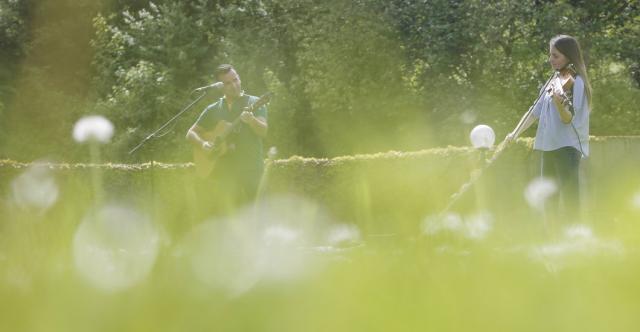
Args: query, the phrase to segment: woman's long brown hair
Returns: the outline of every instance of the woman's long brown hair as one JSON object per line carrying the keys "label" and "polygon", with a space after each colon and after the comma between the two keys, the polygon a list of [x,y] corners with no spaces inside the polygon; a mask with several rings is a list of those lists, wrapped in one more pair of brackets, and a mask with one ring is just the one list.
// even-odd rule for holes
{"label": "woman's long brown hair", "polygon": [[587,95],[589,103],[591,103],[592,90],[590,85],[584,60],[581,48],[578,42],[574,37],[566,35],[557,35],[550,40],[550,45],[556,48],[561,53],[566,56],[573,65],[578,75],[582,77],[585,87],[585,91]]}

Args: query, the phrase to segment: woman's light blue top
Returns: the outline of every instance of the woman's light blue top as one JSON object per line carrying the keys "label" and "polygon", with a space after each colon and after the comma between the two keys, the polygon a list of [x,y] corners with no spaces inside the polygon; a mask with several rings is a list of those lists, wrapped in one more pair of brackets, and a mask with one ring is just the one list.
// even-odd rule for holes
{"label": "woman's light blue top", "polygon": [[534,146],[534,150],[550,151],[569,146],[583,152],[585,157],[589,155],[589,105],[585,91],[584,81],[580,76],[576,76],[573,86],[573,104],[575,112],[571,122],[567,124],[563,123],[553,101],[552,95],[543,91],[543,95],[534,106],[533,116],[539,120]]}

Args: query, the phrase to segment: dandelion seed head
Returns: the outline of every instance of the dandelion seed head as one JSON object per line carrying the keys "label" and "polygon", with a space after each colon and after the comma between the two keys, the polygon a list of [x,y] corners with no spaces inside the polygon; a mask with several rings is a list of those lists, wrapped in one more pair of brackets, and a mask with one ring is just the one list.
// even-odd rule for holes
{"label": "dandelion seed head", "polygon": [[460,120],[462,123],[470,125],[471,124],[476,121],[477,117],[477,115],[475,112],[467,110],[468,111],[464,111],[460,116]]}
{"label": "dandelion seed head", "polygon": [[640,190],[633,195],[633,196],[631,201],[632,205],[635,209],[640,210]]}
{"label": "dandelion seed head", "polygon": [[191,231],[184,241],[185,252],[190,261],[194,277],[204,286],[225,291],[229,297],[235,297],[250,291],[260,282],[282,282],[301,278],[316,269],[317,264],[309,249],[325,232],[327,225],[331,224],[331,218],[320,206],[306,199],[290,196],[269,197],[226,218],[210,220],[198,226]]}
{"label": "dandelion seed head", "polygon": [[197,226],[192,230],[185,241],[185,245],[194,277],[203,285],[210,288],[226,291],[229,296],[234,297],[243,294],[252,289],[261,277],[261,271],[265,262],[263,258],[263,253],[260,249],[261,240],[257,231],[250,225],[234,223],[234,220],[226,219],[220,220],[214,219]]}
{"label": "dandelion seed head", "polygon": [[573,225],[566,228],[564,234],[566,239],[573,240],[591,240],[595,239],[592,229],[585,225]]}
{"label": "dandelion seed head", "polygon": [[302,275],[305,269],[309,268],[310,259],[312,259],[304,249],[310,246],[309,234],[304,234],[305,230],[279,226],[274,227],[270,226],[263,230],[263,236],[262,251],[265,264],[262,269],[262,279],[269,281],[282,281],[295,279]]}
{"label": "dandelion seed head", "polygon": [[273,147],[270,147],[267,154],[269,159],[273,159],[277,156],[278,152],[278,150],[276,146],[271,146]]}
{"label": "dandelion seed head", "polygon": [[491,232],[493,224],[493,218],[491,214],[484,212],[468,217],[465,221],[465,228],[466,226],[465,234],[467,238],[477,240],[481,240],[485,238]]}
{"label": "dandelion seed head", "polygon": [[422,224],[422,230],[424,234],[429,235],[435,235],[443,231],[449,231],[454,232],[458,231],[462,228],[464,223],[462,218],[459,214],[455,213],[448,213],[441,217],[435,216],[431,216],[426,218]]}
{"label": "dandelion seed head", "polygon": [[343,224],[341,225],[337,225],[331,228],[329,231],[327,238],[328,245],[333,246],[347,246],[352,245],[358,243],[361,239],[361,235],[359,230],[356,226],[352,225],[347,225]]}
{"label": "dandelion seed head", "polygon": [[557,272],[563,269],[580,263],[595,257],[614,257],[624,255],[624,247],[619,241],[613,240],[604,240],[597,237],[594,233],[592,229],[585,225],[572,225],[564,229],[562,238],[557,241],[540,245],[534,246],[529,252],[530,257],[535,261],[541,262],[551,272]]}
{"label": "dandelion seed head", "polygon": [[11,189],[13,201],[22,208],[27,209],[32,209],[38,212],[43,212],[51,207],[57,201],[59,194],[59,190],[56,182],[51,172],[45,165],[39,164],[34,164],[11,182]]}
{"label": "dandelion seed head", "polygon": [[468,216],[462,216],[456,213],[450,212],[440,217],[435,217],[431,216],[426,218],[422,224],[422,232],[429,236],[434,236],[440,233],[445,232],[459,236],[461,238],[465,238],[471,240],[484,240],[493,228],[493,216],[487,212],[483,212]]}
{"label": "dandelion seed head", "polygon": [[73,240],[73,249],[75,268],[88,283],[97,288],[106,291],[119,291],[133,286],[141,282],[147,276],[155,262],[159,245],[159,233],[148,218],[133,209],[117,205],[108,205],[86,215],[76,231]]}
{"label": "dandelion seed head", "polygon": [[300,233],[296,230],[283,226],[279,225],[275,225],[270,227],[265,228],[263,234],[263,239],[266,245],[289,245],[296,242],[300,237]]}
{"label": "dandelion seed head", "polygon": [[525,189],[524,195],[527,202],[530,206],[536,209],[541,210],[543,209],[545,201],[557,191],[557,187],[556,183],[552,180],[547,178],[542,177],[538,177],[530,182]]}
{"label": "dandelion seed head", "polygon": [[113,135],[114,131],[114,126],[109,120],[102,116],[96,115],[86,116],[77,121],[73,130],[73,137],[76,142],[83,143],[89,141],[93,141],[101,143],[108,143]]}

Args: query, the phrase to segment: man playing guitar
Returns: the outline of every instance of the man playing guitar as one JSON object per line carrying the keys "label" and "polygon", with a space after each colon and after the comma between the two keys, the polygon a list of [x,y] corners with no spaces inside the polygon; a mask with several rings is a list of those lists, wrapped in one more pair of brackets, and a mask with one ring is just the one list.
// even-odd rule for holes
{"label": "man playing guitar", "polygon": [[235,208],[254,199],[264,170],[263,146],[262,141],[266,136],[268,127],[267,122],[267,110],[263,99],[245,94],[241,87],[241,80],[234,68],[228,64],[222,64],[215,71],[215,78],[223,83],[224,97],[205,108],[198,119],[188,131],[186,137],[194,147],[194,160],[196,164],[196,169],[199,174],[211,180],[216,188],[216,197],[212,198],[219,203],[224,201],[224,208]]}

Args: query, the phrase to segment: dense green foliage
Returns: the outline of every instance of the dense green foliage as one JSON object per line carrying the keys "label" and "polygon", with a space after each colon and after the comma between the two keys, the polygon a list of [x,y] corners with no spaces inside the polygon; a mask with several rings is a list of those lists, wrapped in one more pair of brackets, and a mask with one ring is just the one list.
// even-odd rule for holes
{"label": "dense green foliage", "polygon": [[468,130],[479,123],[490,124],[501,138],[513,127],[535,98],[538,87],[550,73],[546,60],[548,39],[559,32],[575,35],[582,43],[587,58],[594,92],[592,133],[598,135],[639,134],[640,116],[633,106],[640,102],[640,63],[637,54],[640,38],[640,8],[636,2],[552,1],[395,1],[366,0],[292,1],[285,0],[191,1],[52,1],[34,2],[1,0],[0,5],[0,59],[3,65],[0,74],[0,155],[20,159],[48,158],[82,159],[86,149],[73,144],[69,134],[75,120],[82,114],[103,114],[116,124],[116,135],[106,152],[111,160],[188,160],[188,147],[183,139],[186,130],[204,107],[218,97],[213,92],[159,138],[151,141],[137,154],[129,157],[125,152],[191,101],[190,90],[215,81],[210,72],[221,62],[233,63],[238,69],[247,92],[257,96],[271,89],[277,96],[270,106],[270,131],[267,146],[276,145],[282,155],[328,156],[391,150],[416,150],[434,146],[466,144]]}

